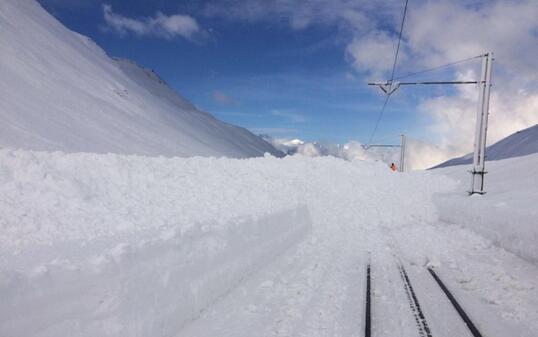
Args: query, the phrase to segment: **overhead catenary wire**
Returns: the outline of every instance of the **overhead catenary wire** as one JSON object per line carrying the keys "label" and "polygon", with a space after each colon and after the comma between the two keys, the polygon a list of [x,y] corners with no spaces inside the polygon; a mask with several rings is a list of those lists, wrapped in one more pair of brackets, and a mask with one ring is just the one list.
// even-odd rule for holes
{"label": "overhead catenary wire", "polygon": [[374,137],[379,125],[382,118],[387,105],[390,97],[390,95],[386,95],[384,103],[381,110],[379,114],[374,128],[371,134],[368,142],[368,146],[372,143],[373,137]]}
{"label": "overhead catenary wire", "polygon": [[425,73],[452,66],[483,57],[483,55],[479,55],[477,56],[471,57],[452,62],[445,64],[426,69],[421,70],[416,72],[406,74],[393,79],[391,82],[395,80],[398,80]]}
{"label": "overhead catenary wire", "polygon": [[[385,83],[391,87],[395,80],[398,80],[421,74],[440,69],[447,67],[456,65],[476,59],[482,58],[485,55],[480,55],[476,56],[454,61],[449,63],[426,69],[416,72],[406,74],[393,79],[391,75],[391,81]],[[390,88],[389,90],[389,94],[387,94],[381,110],[378,116],[377,120],[366,147],[368,148],[372,141],[376,133],[385,111],[389,101],[390,97]],[[463,81],[457,82],[453,81],[441,82],[434,82],[422,81],[424,82],[402,83],[398,82],[398,86],[400,85],[417,84],[452,84],[456,83],[461,84],[471,84],[478,83],[475,81]],[[369,83],[371,85],[375,83]]]}
{"label": "overhead catenary wire", "polygon": [[[402,19],[400,27],[398,42],[392,69],[390,81],[389,82],[391,87],[394,79],[397,62],[401,43],[403,32],[405,21],[408,5],[409,0],[406,0],[405,3]],[[369,139],[368,144],[371,144],[377,130],[381,121],[390,97],[390,95],[387,95],[381,110],[378,116],[376,123],[372,132]]]}
{"label": "overhead catenary wire", "polygon": [[395,72],[399,53],[402,38],[405,21],[407,11],[408,3],[409,0],[406,0],[400,28],[399,37],[396,52],[392,69],[391,77],[390,82],[392,83],[394,79]]}

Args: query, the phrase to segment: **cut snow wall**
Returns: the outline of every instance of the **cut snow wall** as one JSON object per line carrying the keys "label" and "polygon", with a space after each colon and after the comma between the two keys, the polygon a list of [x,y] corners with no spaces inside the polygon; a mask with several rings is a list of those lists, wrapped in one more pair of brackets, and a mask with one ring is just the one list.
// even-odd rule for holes
{"label": "cut snow wall", "polygon": [[[533,263],[538,265],[538,229],[537,225],[538,211],[536,204],[538,197],[538,182],[534,168],[538,162],[538,154],[528,156],[494,161],[487,163],[488,173],[486,177],[486,194],[482,196],[475,195],[470,197],[463,193],[455,194],[440,194],[435,198],[435,202],[438,206],[440,219],[445,222],[464,226],[489,239],[496,245],[505,249]],[[459,166],[435,170],[436,173],[445,174],[459,180],[460,184],[458,190],[462,192],[468,187],[469,174]]]}
{"label": "cut snow wall", "polygon": [[[49,261],[57,250],[74,252],[72,259],[57,259],[24,272],[3,269],[0,274],[0,336],[57,336],[61,335],[78,336],[169,336],[178,332],[185,323],[196,318],[207,306],[234,288],[240,281],[256,271],[299,241],[309,232],[311,225],[310,217],[306,207],[299,207],[256,219],[246,217],[223,224],[211,223],[198,224],[183,232],[178,227],[136,234],[137,238],[107,238],[108,242],[94,242],[81,248],[70,243],[47,250],[39,246],[40,260]],[[31,250],[25,255],[15,257],[16,263],[36,259]]]}
{"label": "cut snow wall", "polygon": [[[465,203],[459,198],[452,198],[445,196],[438,196],[437,203],[444,206],[439,208],[439,214],[440,220],[451,224],[462,225],[485,237],[490,240],[496,245],[503,248],[532,263],[538,264],[538,232],[536,229],[535,219],[530,218],[528,210],[523,212],[517,209],[506,210],[505,208],[497,207],[503,204],[493,205],[484,200],[475,200]],[[475,196],[478,198],[485,198],[480,196]]]}

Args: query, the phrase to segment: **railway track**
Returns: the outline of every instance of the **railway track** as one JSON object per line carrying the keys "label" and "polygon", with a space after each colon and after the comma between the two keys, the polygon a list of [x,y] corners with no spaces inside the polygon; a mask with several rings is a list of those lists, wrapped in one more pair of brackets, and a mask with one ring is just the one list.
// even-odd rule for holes
{"label": "railway track", "polygon": [[[425,316],[424,311],[420,304],[418,297],[417,292],[413,286],[408,273],[401,261],[397,266],[409,304],[410,309],[412,313],[417,327],[419,337],[433,337],[432,331]],[[432,267],[427,267],[428,272],[445,295],[467,327],[473,337],[484,337],[462,307]],[[372,337],[372,307],[373,303],[372,292],[372,283],[376,281],[372,278],[372,266],[369,262],[366,267],[366,283],[364,337]]]}

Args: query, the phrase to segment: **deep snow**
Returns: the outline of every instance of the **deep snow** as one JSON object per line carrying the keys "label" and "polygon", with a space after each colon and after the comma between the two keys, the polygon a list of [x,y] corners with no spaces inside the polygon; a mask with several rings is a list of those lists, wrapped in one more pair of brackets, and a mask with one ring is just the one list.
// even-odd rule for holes
{"label": "deep snow", "polygon": [[0,146],[5,147],[52,151],[114,153],[177,156],[212,156],[243,157],[262,156],[266,152],[279,155],[278,151],[269,144],[245,129],[222,122],[207,113],[201,111],[168,87],[155,73],[124,60],[113,60],[90,39],[69,30],[49,14],[34,0],[1,0],[0,5],[0,95]]}
{"label": "deep snow", "polygon": [[[234,336],[363,336],[364,266],[370,260],[373,272],[373,330],[375,336],[417,336],[417,330],[395,265],[406,265],[435,337],[471,336],[425,269],[433,265],[486,337],[534,337],[538,328],[538,266],[536,214],[538,155],[488,164],[487,195],[467,197],[465,192],[469,177],[464,167],[402,174],[390,172],[384,163],[356,160],[370,158],[356,142],[332,149],[349,162],[332,157],[312,158],[297,156],[280,159],[269,156],[253,159],[157,157],[193,155],[247,157],[279,152],[248,131],[221,122],[199,110],[168,87],[156,74],[127,60],[113,60],[87,38],[67,30],[32,0],[1,0],[0,5],[0,117],[0,299],[0,336]],[[324,154],[317,146],[305,143],[300,152],[311,155]],[[83,153],[77,151],[131,153],[155,156]],[[69,152],[36,152],[5,147]],[[395,152],[380,160],[394,160]]]}
{"label": "deep snow", "polygon": [[[407,266],[435,336],[469,336],[468,331],[424,268],[434,266],[486,336],[533,336],[538,328],[538,267],[501,247],[508,242],[488,240],[487,218],[474,217],[474,222],[443,223],[446,212],[458,213],[473,199],[466,198],[458,181],[438,171],[399,174],[390,172],[384,164],[361,161],[345,161],[331,157],[313,158],[297,156],[280,159],[272,157],[245,160],[204,158],[175,158],[88,154],[43,153],[0,149],[0,336],[8,336],[286,336],[362,336],[364,297],[364,267],[368,258],[372,261],[374,277],[374,331],[376,336],[415,336],[417,332],[395,265],[399,260]],[[504,180],[513,177],[490,174],[491,191],[482,202],[490,204],[515,195]],[[528,171],[517,174],[518,185],[527,196],[534,199],[537,188]],[[518,207],[518,220],[532,225],[536,215],[531,202]],[[510,216],[510,208],[501,208],[491,216]],[[516,159],[503,164],[506,170],[521,165]],[[530,225],[522,227],[530,237],[537,229]],[[511,232],[511,227],[494,227],[496,231]],[[527,158],[530,164],[538,162],[537,156]]]}
{"label": "deep snow", "polygon": [[527,156],[496,161],[487,162],[486,167],[488,172],[485,178],[485,189],[487,193],[483,196],[475,195],[469,198],[464,191],[470,190],[470,174],[465,169],[465,165],[433,170],[436,174],[448,175],[458,181],[460,193],[438,194],[435,199],[439,207],[441,220],[450,223],[465,226],[472,229],[488,238],[494,243],[538,265],[538,210],[536,206],[538,202],[538,182],[536,165],[538,164],[538,153]]}

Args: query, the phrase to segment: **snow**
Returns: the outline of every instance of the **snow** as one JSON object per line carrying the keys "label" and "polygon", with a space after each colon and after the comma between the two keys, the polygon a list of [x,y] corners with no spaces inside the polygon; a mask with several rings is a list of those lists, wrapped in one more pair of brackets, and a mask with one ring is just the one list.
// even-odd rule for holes
{"label": "snow", "polygon": [[486,163],[488,173],[485,178],[485,185],[486,195],[469,197],[463,192],[470,187],[470,174],[458,166],[435,170],[434,172],[452,177],[459,181],[458,190],[462,193],[456,194],[442,194],[437,197],[437,202],[440,206],[440,219],[446,222],[465,226],[488,238],[494,243],[538,265],[538,210],[536,206],[538,198],[538,183],[536,167],[538,163],[538,154],[491,162]]}
{"label": "snow", "polygon": [[[518,219],[529,240],[512,253],[503,247],[514,241],[495,242],[484,229],[490,218],[475,218],[474,222],[463,222],[464,215],[449,224],[446,215],[473,209],[474,198],[464,197],[458,171],[439,170],[401,174],[391,172],[385,164],[358,160],[346,161],[332,157],[309,158],[299,155],[280,159],[270,156],[243,160],[223,158],[172,158],[80,153],[42,152],[0,149],[0,325],[1,336],[253,336],[291,335],[296,336],[362,336],[364,265],[371,260],[374,278],[374,330],[377,336],[416,336],[416,329],[395,264],[405,263],[434,333],[441,336],[468,335],[466,328],[424,267],[433,265],[484,334],[493,337],[511,335],[531,337],[538,327],[538,267],[530,258],[522,259],[536,233],[532,202],[519,203]],[[491,166],[491,189],[482,202],[492,205],[516,195],[508,187],[506,172],[520,165],[519,159]],[[528,171],[520,171],[516,184],[533,201],[536,191]],[[512,211],[502,208],[491,217],[509,217]],[[494,227],[490,230],[508,234],[507,227]],[[524,164],[537,163],[538,156],[530,156]]]}
{"label": "snow", "polygon": [[213,156],[244,157],[261,156],[266,152],[279,155],[278,151],[269,144],[245,129],[224,123],[201,111],[176,93],[154,73],[129,61],[111,59],[90,39],[69,30],[50,15],[34,0],[2,0],[0,4],[0,21],[2,25],[0,32],[0,79],[0,115],[2,119],[0,126],[0,146],[4,147],[52,151],[85,152],[178,156]]}
{"label": "snow", "polygon": [[[463,166],[401,174],[389,171],[386,161],[395,161],[396,152],[367,152],[356,141],[340,146],[291,140],[282,144],[299,154],[281,159],[272,146],[243,129],[220,122],[176,94],[155,73],[126,60],[112,60],[90,40],[66,29],[32,0],[3,0],[0,4],[0,96],[0,146],[0,336],[224,336],[363,336],[365,266],[371,263],[373,280],[373,332],[376,337],[417,336],[417,330],[396,266],[405,265],[434,336],[470,336],[469,331],[425,269],[433,266],[485,337],[535,337],[538,326],[537,180],[538,154],[487,163],[486,196],[465,196],[469,177]],[[233,159],[224,157],[264,156],[259,158]]]}

